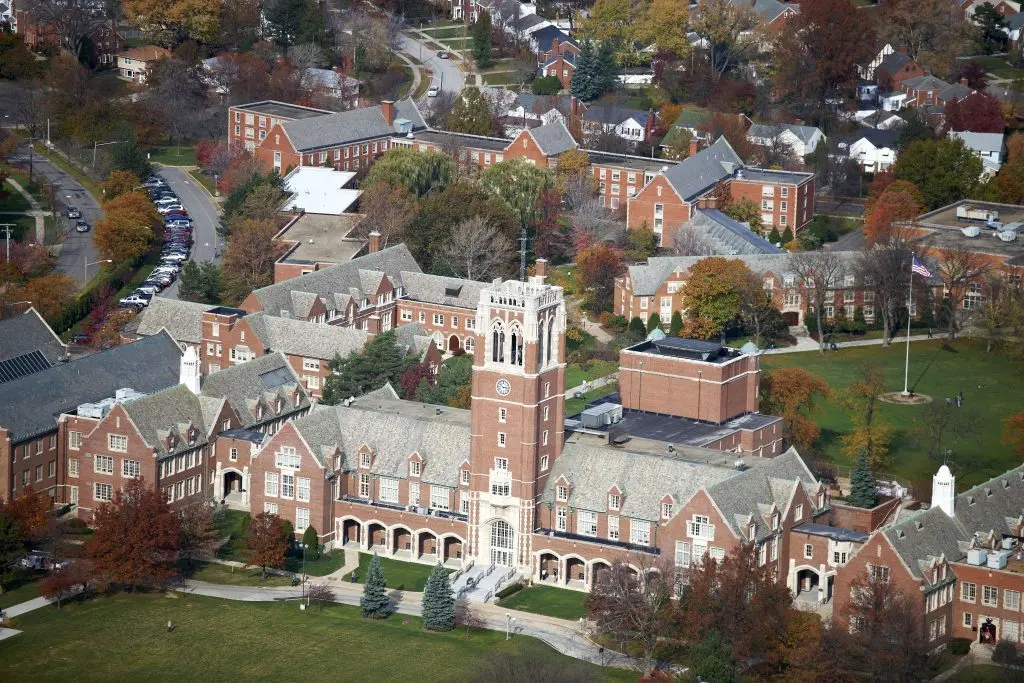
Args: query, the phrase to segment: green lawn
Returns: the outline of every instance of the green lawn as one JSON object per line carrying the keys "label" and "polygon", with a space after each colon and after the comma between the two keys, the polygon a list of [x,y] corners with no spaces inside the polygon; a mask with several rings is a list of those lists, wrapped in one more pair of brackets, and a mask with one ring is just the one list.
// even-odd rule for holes
{"label": "green lawn", "polygon": [[[1018,464],[1010,448],[1000,443],[1002,418],[1020,411],[1024,405],[1024,385],[1017,380],[1020,370],[999,353],[985,354],[983,343],[957,339],[950,347],[936,340],[911,343],[910,386],[915,392],[930,395],[939,402],[962,391],[964,395],[963,409],[977,416],[978,426],[973,435],[961,442],[953,458],[961,489],[982,482]],[[876,365],[882,370],[890,390],[903,390],[905,344],[894,344],[890,349],[879,346],[855,347],[821,355],[816,352],[772,355],[761,358],[764,371],[785,367],[800,367],[822,376],[835,391],[846,386],[859,376],[864,365]],[[881,417],[895,429],[890,451],[890,461],[885,471],[910,482],[928,480],[938,466],[928,460],[925,447],[914,433],[914,427],[928,415],[928,406],[901,406],[881,404]],[[851,464],[841,453],[840,436],[850,431],[851,424],[834,396],[823,403],[816,421],[822,429],[820,448],[829,460],[842,465]]]}
{"label": "green lawn", "polygon": [[0,212],[22,212],[27,211],[31,208],[29,202],[10,184],[5,181],[0,189]]}
{"label": "green lawn", "polygon": [[[334,572],[341,568],[344,564],[344,551],[339,549],[332,552],[323,554],[318,558],[314,560],[308,552],[305,567],[306,574],[310,576],[325,576]],[[303,566],[301,554],[295,556],[290,556],[287,561],[285,569],[294,572],[301,572]]]}
{"label": "green lawn", "polygon": [[204,562],[197,564],[195,569],[188,575],[191,579],[213,583],[243,586],[289,586],[293,584],[291,578],[278,575],[270,574],[264,579],[260,568],[239,568],[221,564]]}
{"label": "green lawn", "polygon": [[211,195],[215,195],[215,190],[216,190],[213,178],[196,169],[197,170],[190,170],[189,174],[196,182],[204,187]]}
{"label": "green lawn", "polygon": [[[385,578],[387,588],[392,589],[419,592],[423,591],[427,579],[432,569],[431,565],[421,564],[386,558],[381,558],[380,562]],[[369,553],[360,553],[359,567],[356,573],[358,583],[363,583],[373,556]],[[344,576],[344,580],[350,580],[350,574]]]}
{"label": "green lawn", "polygon": [[190,146],[170,146],[166,147],[157,147],[149,148],[145,150],[149,155],[149,160],[153,163],[157,163],[170,166],[196,166],[195,148]]}
{"label": "green lawn", "polygon": [[[25,633],[0,642],[0,681],[252,681],[449,681],[468,680],[498,654],[515,653],[528,659],[572,663],[541,642],[521,635],[506,642],[504,632],[488,631],[430,633],[423,630],[420,618],[397,615],[379,622],[360,619],[357,607],[330,605],[321,610],[299,611],[296,602],[247,603],[197,596],[151,594],[121,595],[68,604],[61,610],[51,607],[17,617],[17,625]],[[635,681],[635,672],[580,665],[587,673],[618,681]],[[172,634],[165,630],[168,620],[175,626]]]}
{"label": "green lawn", "polygon": [[500,85],[517,84],[522,82],[521,75],[517,72],[511,71],[513,72],[502,72],[483,75],[483,81],[485,85]]}
{"label": "green lawn", "polygon": [[583,382],[599,378],[617,372],[618,366],[617,362],[597,360],[588,363],[588,367],[584,369],[581,364],[569,364],[566,369],[565,376],[565,386],[568,389],[578,386]]}
{"label": "green lawn", "polygon": [[241,561],[246,559],[244,552],[247,548],[245,537],[250,515],[244,511],[234,510],[227,510],[215,520],[217,528],[223,537],[229,537],[227,542],[219,549],[217,556],[221,559],[227,559]]}
{"label": "green lawn", "polygon": [[5,609],[11,606],[39,597],[39,581],[43,574],[30,570],[20,569],[15,572],[15,577],[5,585],[5,591],[0,596],[0,609]]}
{"label": "green lawn", "polygon": [[467,37],[468,29],[464,24],[460,26],[453,26],[437,28],[424,28],[423,32],[436,39],[443,40],[455,38]]}
{"label": "green lawn", "polygon": [[969,666],[959,671],[947,680],[950,683],[1010,683],[1024,678],[1023,672],[994,665],[984,664]]}
{"label": "green lawn", "polygon": [[565,416],[572,416],[578,414],[583,410],[587,403],[596,399],[618,391],[618,386],[616,382],[597,388],[585,393],[583,399],[567,398],[565,406]]}
{"label": "green lawn", "polygon": [[522,589],[507,598],[500,600],[500,607],[505,608],[525,611],[563,619],[576,620],[586,615],[583,605],[586,598],[586,593],[548,586],[530,586]]}
{"label": "green lawn", "polygon": [[[35,235],[35,218],[29,216],[0,214],[0,224],[12,224],[14,227],[11,234],[11,242],[19,241],[26,235]],[[1,244],[6,238],[0,241]],[[0,237],[3,237],[4,232]]]}

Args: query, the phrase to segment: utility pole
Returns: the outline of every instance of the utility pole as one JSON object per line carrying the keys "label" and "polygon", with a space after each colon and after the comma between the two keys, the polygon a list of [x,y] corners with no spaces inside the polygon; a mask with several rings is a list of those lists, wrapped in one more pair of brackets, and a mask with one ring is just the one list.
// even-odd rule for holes
{"label": "utility pole", "polygon": [[6,261],[9,262],[10,260],[10,240],[13,230],[16,226],[16,224],[0,224],[0,231],[4,231],[6,240]]}

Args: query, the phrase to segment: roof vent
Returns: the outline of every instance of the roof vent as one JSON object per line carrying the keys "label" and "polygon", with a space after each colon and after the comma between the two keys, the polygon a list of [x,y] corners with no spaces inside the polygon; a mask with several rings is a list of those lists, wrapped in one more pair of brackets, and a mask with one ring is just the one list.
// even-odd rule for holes
{"label": "roof vent", "polygon": [[979,236],[980,232],[980,228],[976,226],[969,226],[961,229],[962,234],[966,237],[970,238],[974,238]]}
{"label": "roof vent", "polygon": [[923,529],[923,523],[919,521],[917,521],[915,525],[916,529],[920,531],[921,530]]}

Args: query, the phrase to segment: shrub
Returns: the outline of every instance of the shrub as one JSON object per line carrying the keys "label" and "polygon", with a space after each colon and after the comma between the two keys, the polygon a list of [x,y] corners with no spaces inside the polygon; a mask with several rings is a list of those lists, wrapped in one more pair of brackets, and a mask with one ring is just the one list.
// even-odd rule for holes
{"label": "shrub", "polygon": [[660,328],[662,323],[660,317],[659,313],[651,313],[648,319],[646,328],[648,333]]}
{"label": "shrub", "polygon": [[951,654],[958,656],[964,656],[970,651],[971,639],[965,638],[952,638],[949,643],[948,648]]}
{"label": "shrub", "polygon": [[533,94],[541,96],[557,95],[562,88],[561,80],[556,76],[543,76],[535,79],[532,84],[532,88]]}
{"label": "shrub", "polygon": [[1017,652],[1015,644],[1009,641],[1001,640],[995,646],[992,657],[992,661],[1001,664],[1015,664],[1017,659]]}
{"label": "shrub", "polygon": [[644,339],[646,335],[646,328],[640,317],[636,316],[631,319],[628,327],[630,335],[634,340],[639,341]]}
{"label": "shrub", "polygon": [[524,585],[520,582],[516,582],[502,589],[495,594],[495,597],[499,599],[504,599],[518,592],[524,588]]}
{"label": "shrub", "polygon": [[320,555],[319,549],[320,547],[318,534],[316,530],[313,526],[308,526],[303,534],[302,541],[307,547],[307,557],[311,557],[313,559],[318,559]]}

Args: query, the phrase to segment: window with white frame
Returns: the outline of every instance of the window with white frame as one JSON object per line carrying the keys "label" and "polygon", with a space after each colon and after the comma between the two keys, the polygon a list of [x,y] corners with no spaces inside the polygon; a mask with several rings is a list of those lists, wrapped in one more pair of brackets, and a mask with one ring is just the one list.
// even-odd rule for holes
{"label": "window with white frame", "polygon": [[100,455],[96,455],[94,459],[94,472],[101,474],[113,474],[113,462],[114,460],[112,456]]}
{"label": "window with white frame", "polygon": [[407,309],[403,309],[400,314],[401,320],[406,321],[412,321],[412,311]]}
{"label": "window with white frame", "polygon": [[644,545],[650,545],[650,523],[644,520],[630,519],[630,542],[635,544]]}
{"label": "window with white frame", "polygon": [[295,447],[285,446],[281,446],[275,455],[275,467],[280,468],[299,469],[300,465],[300,457],[297,453]]}
{"label": "window with white frame", "polygon": [[432,317],[433,323],[435,325],[444,325],[444,315],[440,313],[434,313]]}
{"label": "window with white frame", "polygon": [[577,533],[581,535],[590,536],[597,536],[597,513],[592,511],[584,510],[579,510],[577,514]]}
{"label": "window with white frame", "polygon": [[420,486],[419,482],[409,482],[409,506],[420,506]]}
{"label": "window with white frame", "polygon": [[283,472],[281,476],[281,497],[286,498],[294,498],[295,494],[295,477],[293,473]]}
{"label": "window with white frame", "polygon": [[691,562],[691,547],[689,542],[677,541],[675,544],[675,565],[679,567],[689,567]]}
{"label": "window with white frame", "polygon": [[1011,610],[1018,611],[1020,610],[1020,592],[1015,590],[1005,589],[1003,590],[1004,597],[1004,607]]}
{"label": "window with white frame", "polygon": [[498,432],[498,445],[503,448],[506,446],[507,440],[507,436],[505,432]]}
{"label": "window with white frame", "polygon": [[495,467],[496,470],[508,470],[509,466],[509,462],[507,458],[500,457],[494,459]]}
{"label": "window with white frame", "polygon": [[698,538],[710,540],[714,540],[714,525],[709,523],[709,517],[701,515],[695,515],[688,523],[688,535],[693,538]]}
{"label": "window with white frame", "polygon": [[137,478],[140,474],[140,461],[134,460],[122,459],[122,477]]}
{"label": "window with white frame", "polygon": [[712,559],[719,562],[723,560],[725,556],[725,552],[723,548],[715,546],[709,548],[708,553]]}
{"label": "window with white frame", "polygon": [[320,367],[320,360],[313,358],[303,358],[303,370],[319,371]]}
{"label": "window with white frame", "polygon": [[549,456],[546,454],[541,456],[540,463],[540,467],[541,471],[547,471],[549,464]]}
{"label": "window with white frame", "polygon": [[266,502],[264,504],[264,512],[271,514],[278,515],[278,503]]}
{"label": "window with white frame", "polygon": [[795,507],[794,517],[794,521],[797,522],[802,520],[803,516],[803,505],[799,505]]}
{"label": "window with white frame", "polygon": [[447,487],[437,486],[430,486],[430,506],[432,509],[443,510],[449,510],[450,491]]}
{"label": "window with white frame", "polygon": [[94,493],[93,498],[97,501],[112,501],[113,489],[111,484],[107,483],[94,483]]}
{"label": "window with white frame", "polygon": [[81,448],[82,440],[82,432],[74,431],[69,432],[69,437],[68,441],[69,445],[69,449],[74,450],[78,450]]}
{"label": "window with white frame", "polygon": [[359,496],[363,498],[369,498],[371,490],[370,487],[370,475],[366,474],[361,474],[359,477]]}
{"label": "window with white frame", "polygon": [[611,540],[619,540],[619,516],[608,516],[608,538]]}
{"label": "window with white frame", "polygon": [[279,475],[276,473],[268,473],[265,474],[265,495],[277,497],[279,494]]}
{"label": "window with white frame", "polygon": [[238,457],[238,453],[237,448],[233,447],[229,449],[229,460],[232,461],[237,461]]}
{"label": "window with white frame", "polygon": [[567,531],[567,508],[563,507],[556,507],[556,519],[555,528],[559,531]]}
{"label": "window with white frame", "polygon": [[305,529],[309,527],[310,513],[309,508],[296,508],[296,518],[295,531],[300,532],[305,531]]}
{"label": "window with white frame", "polygon": [[68,461],[68,471],[69,477],[75,478],[79,477],[79,462],[77,458],[70,458]]}
{"label": "window with white frame", "polygon": [[804,544],[804,559],[813,559],[813,544]]}
{"label": "window with white frame", "polygon": [[960,586],[961,588],[961,601],[974,602],[976,601],[976,589],[977,587],[975,583],[967,582],[961,582]]}
{"label": "window with white frame", "polygon": [[310,500],[311,492],[311,481],[309,477],[297,477],[296,481],[297,487],[297,501],[307,502]]}
{"label": "window with white frame", "polygon": [[466,469],[462,469],[460,475],[460,480],[463,485],[470,485],[470,470]]}
{"label": "window with white frame", "polygon": [[371,454],[368,452],[364,452],[360,454],[360,467],[370,467],[371,461]]}
{"label": "window with white frame", "polygon": [[507,423],[507,408],[501,407],[498,411],[498,419],[499,423]]}
{"label": "window with white frame", "polygon": [[890,579],[890,571],[889,567],[885,566],[869,564],[868,569],[869,575],[871,579],[879,582],[888,583]]}
{"label": "window with white frame", "polygon": [[998,606],[998,588],[991,586],[983,585],[982,590],[982,604],[988,606]]}
{"label": "window with white frame", "polygon": [[568,500],[568,486],[558,485],[556,488],[556,501],[564,502]]}
{"label": "window with white frame", "polygon": [[127,436],[115,434],[108,434],[108,450],[116,452],[127,452]]}
{"label": "window with white frame", "polygon": [[73,505],[78,505],[79,501],[79,486],[70,486],[70,503]]}
{"label": "window with white frame", "polygon": [[673,509],[673,504],[670,502],[663,502],[661,508],[661,513],[662,519],[670,519],[672,515]]}
{"label": "window with white frame", "polygon": [[379,481],[379,500],[391,503],[399,503],[399,484],[398,479],[387,477],[382,477]]}
{"label": "window with white frame", "polygon": [[608,506],[610,510],[620,510],[621,499],[620,495],[616,494],[609,494],[608,502]]}
{"label": "window with white frame", "polygon": [[411,460],[409,463],[409,472],[410,476],[420,476],[421,472],[421,462],[417,460]]}

